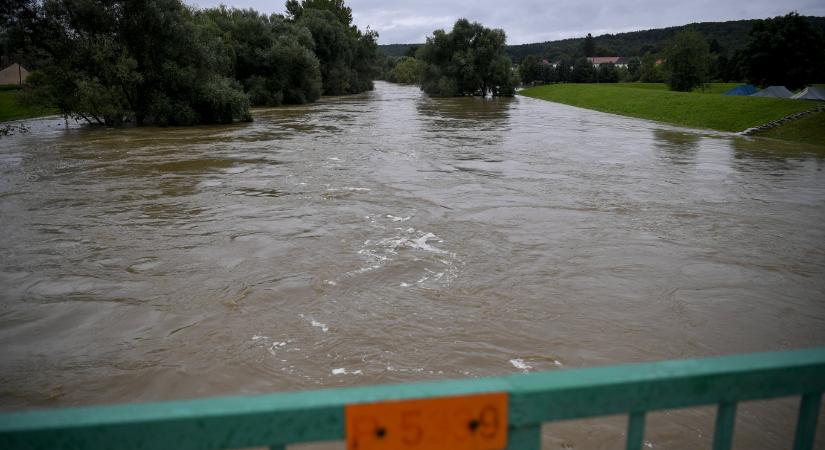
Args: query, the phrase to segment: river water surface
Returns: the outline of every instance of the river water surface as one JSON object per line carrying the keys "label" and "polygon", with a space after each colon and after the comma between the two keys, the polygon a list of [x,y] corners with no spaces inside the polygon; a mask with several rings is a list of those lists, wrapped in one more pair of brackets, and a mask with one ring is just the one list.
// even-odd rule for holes
{"label": "river water surface", "polygon": [[[529,99],[429,99],[414,88],[380,83],[373,93],[325,100],[309,106],[256,110],[254,124],[189,128],[65,129],[61,119],[33,120],[30,133],[0,138],[0,407],[4,410],[309,389],[323,387],[466,377],[825,345],[825,157],[821,148],[679,128]],[[786,448],[792,440],[796,400],[739,406],[736,448]],[[713,408],[650,414],[647,448],[697,448],[711,443]],[[548,425],[545,448],[616,448],[622,446],[625,418]],[[821,419],[818,445],[825,446]]]}

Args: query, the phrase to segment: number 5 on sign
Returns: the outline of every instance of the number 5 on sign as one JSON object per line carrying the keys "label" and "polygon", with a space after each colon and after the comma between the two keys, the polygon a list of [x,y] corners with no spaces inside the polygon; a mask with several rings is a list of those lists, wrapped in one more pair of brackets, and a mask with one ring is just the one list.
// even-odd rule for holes
{"label": "number 5 on sign", "polygon": [[350,405],[345,408],[347,450],[502,450],[507,445],[508,399],[506,392],[476,395]]}

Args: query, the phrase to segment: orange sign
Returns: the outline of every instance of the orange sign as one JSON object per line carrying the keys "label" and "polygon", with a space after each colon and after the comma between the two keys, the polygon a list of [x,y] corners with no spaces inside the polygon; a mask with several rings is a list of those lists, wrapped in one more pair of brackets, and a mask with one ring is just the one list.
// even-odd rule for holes
{"label": "orange sign", "polygon": [[508,397],[506,393],[495,393],[465,396],[349,405],[345,408],[347,450],[500,450],[505,448],[507,443],[508,409]]}

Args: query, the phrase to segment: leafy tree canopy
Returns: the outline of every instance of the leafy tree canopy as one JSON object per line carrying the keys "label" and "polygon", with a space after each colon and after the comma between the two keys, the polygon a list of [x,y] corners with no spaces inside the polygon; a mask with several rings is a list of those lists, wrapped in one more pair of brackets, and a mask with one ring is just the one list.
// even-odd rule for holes
{"label": "leafy tree canopy", "polygon": [[28,100],[59,109],[63,114],[97,124],[116,125],[130,121],[163,125],[187,125],[201,123],[221,123],[249,119],[249,106],[313,102],[323,93],[330,95],[358,93],[372,88],[372,79],[375,74],[377,32],[362,32],[351,24],[352,13],[342,0],[308,0],[287,2],[289,18],[275,14],[267,16],[252,10],[220,8],[199,10],[185,6],[180,0],[0,0],[0,44],[5,59],[14,56],[36,70],[28,84]]}
{"label": "leafy tree canopy", "polygon": [[218,8],[204,10],[198,13],[218,29],[229,47],[234,60],[232,66],[234,78],[240,82],[254,105],[276,106],[283,104],[301,104],[317,100],[321,94],[321,81],[320,64],[314,52],[314,40],[309,30],[287,21],[282,15],[265,16],[253,10],[228,9],[222,6]]}
{"label": "leafy tree canopy", "polygon": [[17,45],[43,55],[44,64],[30,80],[31,98],[56,106],[65,114],[99,124],[116,125],[130,120],[167,125],[185,125],[197,123],[223,123],[248,117],[249,100],[231,76],[231,52],[220,38],[218,31],[196,17],[177,0],[46,0],[28,4],[15,27]]}
{"label": "leafy tree canopy", "polygon": [[323,95],[334,95],[353,94],[373,89],[372,80],[378,75],[377,64],[377,32],[368,29],[363,33],[356,26],[351,26],[351,10],[340,0],[305,0],[298,4],[297,0],[289,0],[287,4],[287,8],[295,24],[309,30],[315,43],[315,53],[319,59]]}
{"label": "leafy tree canopy", "polygon": [[690,91],[696,87],[703,86],[708,80],[710,57],[708,43],[702,35],[695,31],[688,30],[678,33],[673,42],[666,51],[664,67],[667,74],[667,82],[670,89],[678,91]]}
{"label": "leafy tree canopy", "polygon": [[821,30],[816,29],[808,18],[801,16],[796,13],[791,13],[787,15],[759,21],[754,25],[744,54],[747,78],[751,83],[763,86],[772,85],[784,85],[791,89],[796,89],[815,82],[821,82],[825,73],[825,39]]}
{"label": "leafy tree canopy", "polygon": [[450,33],[438,29],[417,52],[419,72],[418,77],[423,91],[432,96],[452,96],[475,95],[512,96],[514,92],[511,60],[505,53],[506,36],[502,30],[486,28],[476,21],[472,23],[465,19],[458,19]]}

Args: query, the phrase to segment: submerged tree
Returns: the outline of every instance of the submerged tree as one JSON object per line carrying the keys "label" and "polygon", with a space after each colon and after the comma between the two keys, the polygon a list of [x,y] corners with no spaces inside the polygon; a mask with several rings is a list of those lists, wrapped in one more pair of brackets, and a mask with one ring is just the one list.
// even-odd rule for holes
{"label": "submerged tree", "polygon": [[514,94],[512,64],[505,52],[506,37],[504,31],[497,29],[489,29],[476,22],[472,23],[465,19],[459,19],[450,33],[438,29],[417,52],[419,77],[422,89],[430,96],[454,96],[475,95],[510,96]]}
{"label": "submerged tree", "polygon": [[708,42],[700,33],[690,30],[680,32],[676,35],[673,44],[666,49],[664,66],[667,76],[667,84],[671,90],[680,91],[690,91],[707,83],[710,65],[710,58]]}
{"label": "submerged tree", "polygon": [[390,74],[389,81],[402,84],[414,84],[417,82],[416,75],[416,68],[417,62],[415,58],[404,56],[397,61]]}
{"label": "submerged tree", "polygon": [[277,106],[283,104],[301,104],[315,101],[321,96],[321,77],[318,59],[314,53],[314,42],[310,33],[307,29],[288,22],[282,16],[274,14],[268,17],[253,10],[240,10],[221,7],[202,11],[200,14],[213,23],[221,32],[234,57],[233,66],[234,77],[242,83],[253,105]]}
{"label": "submerged tree", "polygon": [[47,0],[30,3],[31,14],[24,15],[27,19],[15,26],[19,44],[29,50],[43,55],[43,65],[30,80],[31,97],[59,109],[64,114],[98,124],[115,125],[131,120],[166,125],[185,125],[199,123],[224,123],[248,117],[249,100],[238,84],[229,76],[230,54],[216,30],[199,20],[179,0]]}
{"label": "submerged tree", "polygon": [[351,9],[345,6],[343,0],[304,0],[299,3],[297,0],[288,0],[287,11],[292,21],[297,25],[308,29],[315,43],[315,52],[320,64],[323,94],[328,95],[354,94],[373,89],[372,79],[378,75],[376,69],[378,33],[368,29],[363,33],[353,24]]}

